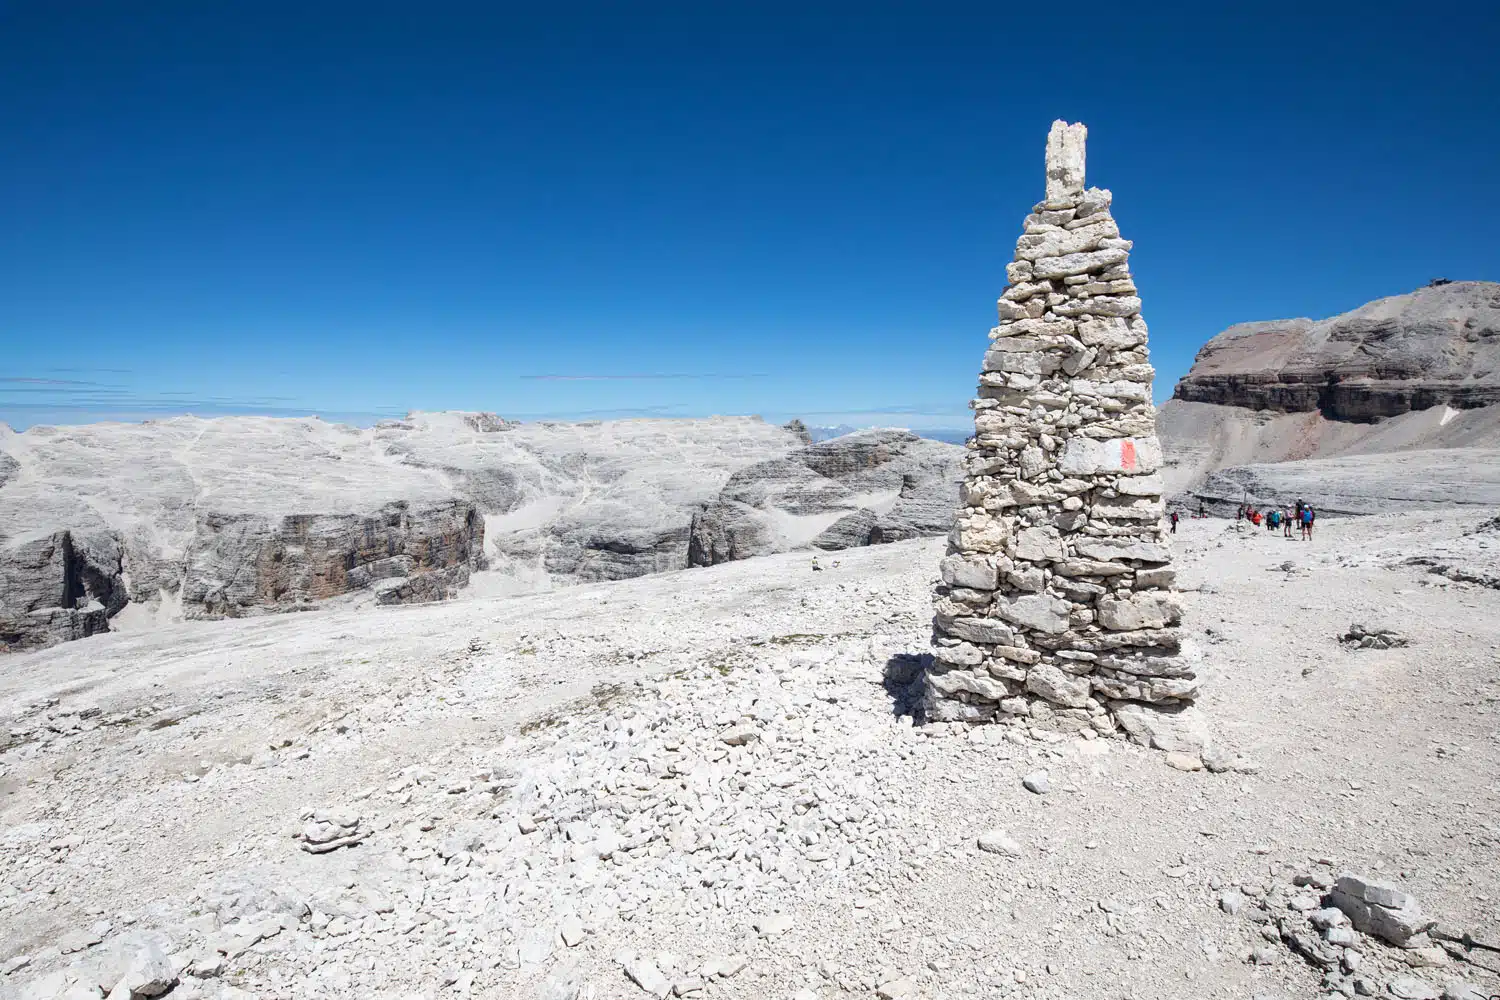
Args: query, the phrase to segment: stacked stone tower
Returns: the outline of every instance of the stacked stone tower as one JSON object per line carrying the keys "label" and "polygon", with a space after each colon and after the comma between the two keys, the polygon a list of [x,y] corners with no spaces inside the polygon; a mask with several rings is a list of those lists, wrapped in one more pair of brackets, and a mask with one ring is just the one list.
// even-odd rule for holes
{"label": "stacked stone tower", "polygon": [[1085,126],[1057,121],[1052,127],[1046,149],[1046,197],[1025,220],[981,373],[962,497],[937,596],[932,667],[925,678],[925,714],[930,721],[1013,721],[1052,731],[1149,732],[1154,711],[1177,712],[1195,697],[1196,673],[1181,652],[1163,505],[1146,325],[1126,261],[1131,247],[1110,215],[1111,192],[1084,186]]}

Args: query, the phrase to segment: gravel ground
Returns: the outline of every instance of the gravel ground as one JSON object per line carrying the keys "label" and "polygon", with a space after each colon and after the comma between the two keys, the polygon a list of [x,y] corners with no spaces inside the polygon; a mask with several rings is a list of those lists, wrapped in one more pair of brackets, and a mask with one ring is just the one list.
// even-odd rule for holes
{"label": "gravel ground", "polygon": [[[109,635],[5,659],[0,666],[0,995],[96,997],[122,979],[141,997],[175,982],[169,997],[640,997],[671,990],[688,997],[1311,997],[1358,987],[1390,995],[1460,979],[1500,994],[1500,953],[1416,969],[1404,952],[1360,935],[1358,970],[1328,976],[1262,930],[1300,894],[1347,869],[1404,886],[1432,918],[1500,940],[1500,592],[1492,587],[1500,537],[1473,513],[1324,521],[1310,544],[1216,520],[1184,520],[1176,537],[1188,626],[1212,665],[1202,702],[1221,743],[1253,763],[1245,772],[1177,771],[1162,753],[1115,741],[1036,738],[1014,730],[912,726],[901,672],[925,649],[940,541],[909,542],[818,557],[793,554],[532,596],[408,608],[336,610]],[[1409,646],[1366,650],[1339,641],[1353,623],[1396,630]],[[1029,791],[1021,779],[1045,771],[1045,793]]]}

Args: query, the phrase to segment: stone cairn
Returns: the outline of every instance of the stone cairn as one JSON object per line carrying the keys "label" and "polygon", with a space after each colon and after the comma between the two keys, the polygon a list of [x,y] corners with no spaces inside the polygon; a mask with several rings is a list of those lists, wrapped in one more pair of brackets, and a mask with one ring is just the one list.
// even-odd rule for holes
{"label": "stone cairn", "polygon": [[1174,627],[1180,618],[1164,535],[1160,446],[1156,433],[1146,326],[1126,261],[1132,242],[1120,238],[1108,190],[1084,189],[1084,125],[1054,122],[1046,149],[1046,197],[1025,220],[980,376],[962,497],[937,593],[932,665],[926,673],[923,708],[929,722],[1017,722],[1047,731],[1119,734],[1177,749],[1152,736],[1194,699],[1198,681]]}

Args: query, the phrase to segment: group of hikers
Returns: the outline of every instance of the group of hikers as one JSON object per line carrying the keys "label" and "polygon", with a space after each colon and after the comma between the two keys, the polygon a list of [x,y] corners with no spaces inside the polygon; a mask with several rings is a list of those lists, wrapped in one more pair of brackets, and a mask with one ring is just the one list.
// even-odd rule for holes
{"label": "group of hikers", "polygon": [[[1292,538],[1294,525],[1299,529],[1301,540],[1312,540],[1316,515],[1311,505],[1298,498],[1295,504],[1284,508],[1272,507],[1263,511],[1251,505],[1240,505],[1235,519],[1247,521],[1257,527],[1263,525],[1271,532],[1281,529],[1285,538]],[[1176,533],[1181,514],[1177,511],[1172,511],[1169,518],[1172,533]],[[1200,500],[1197,517],[1202,518],[1207,516]]]}
{"label": "group of hikers", "polygon": [[1299,530],[1301,540],[1311,540],[1316,516],[1313,507],[1299,498],[1294,505],[1284,508],[1273,507],[1263,511],[1251,506],[1242,505],[1238,510],[1237,519],[1243,519],[1258,527],[1264,524],[1268,531],[1274,532],[1280,527],[1285,538],[1292,538],[1294,524]]}

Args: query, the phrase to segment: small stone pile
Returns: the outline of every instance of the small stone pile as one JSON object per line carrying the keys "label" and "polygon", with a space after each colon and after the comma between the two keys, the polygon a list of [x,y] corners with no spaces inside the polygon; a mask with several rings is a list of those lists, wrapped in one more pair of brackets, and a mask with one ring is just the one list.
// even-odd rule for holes
{"label": "small stone pile", "polygon": [[368,824],[362,824],[359,813],[347,808],[326,808],[306,811],[302,817],[303,825],[294,836],[302,850],[316,854],[327,853],[342,847],[353,846],[368,838],[371,831]]}
{"label": "small stone pile", "polygon": [[1360,624],[1352,624],[1349,629],[1339,640],[1342,644],[1358,649],[1387,649],[1408,646],[1408,639],[1392,629],[1386,628],[1368,629]]}
{"label": "small stone pile", "polygon": [[925,680],[924,712],[930,721],[1021,721],[1044,730],[1119,732],[1170,750],[1201,751],[1195,740],[1152,739],[1162,726],[1142,719],[1146,710],[1178,714],[1195,698],[1199,684],[1193,667],[1181,654],[1171,555],[1163,537],[1162,456],[1156,433],[1146,326],[1127,261],[1130,248],[1110,214],[1111,192],[1084,186],[1084,125],[1058,121],[1047,138],[1046,197],[1026,218],[983,366],[961,501],[936,601],[934,663]]}

